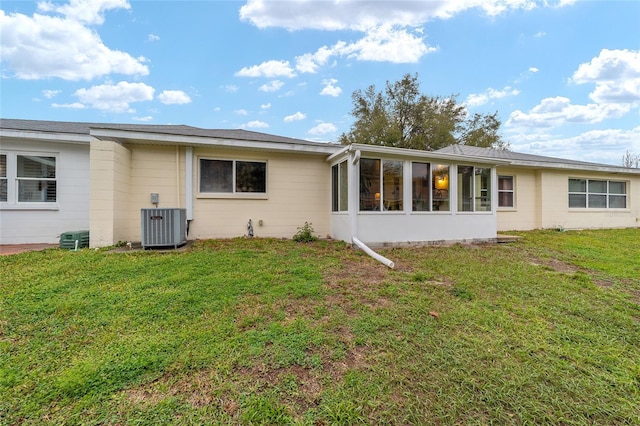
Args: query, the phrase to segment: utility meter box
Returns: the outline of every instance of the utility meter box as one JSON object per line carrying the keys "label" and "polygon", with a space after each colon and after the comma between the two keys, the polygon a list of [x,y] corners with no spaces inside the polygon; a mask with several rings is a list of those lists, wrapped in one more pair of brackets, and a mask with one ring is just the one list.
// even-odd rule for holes
{"label": "utility meter box", "polygon": [[66,232],[60,235],[60,248],[65,249],[76,249],[89,247],[89,230],[84,230],[82,231],[78,231]]}

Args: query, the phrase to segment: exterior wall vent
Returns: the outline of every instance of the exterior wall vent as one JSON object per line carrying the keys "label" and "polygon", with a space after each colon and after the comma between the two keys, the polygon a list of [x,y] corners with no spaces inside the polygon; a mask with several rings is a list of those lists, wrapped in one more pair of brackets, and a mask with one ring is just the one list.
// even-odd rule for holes
{"label": "exterior wall vent", "polygon": [[141,211],[141,242],[143,249],[150,247],[167,247],[172,246],[176,248],[186,243],[187,239],[187,230],[186,209],[180,208],[143,208]]}

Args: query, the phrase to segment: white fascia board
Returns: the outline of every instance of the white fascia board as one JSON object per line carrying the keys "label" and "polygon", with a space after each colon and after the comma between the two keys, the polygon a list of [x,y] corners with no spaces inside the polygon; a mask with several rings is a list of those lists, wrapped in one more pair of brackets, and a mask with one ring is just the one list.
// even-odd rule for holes
{"label": "white fascia board", "polygon": [[510,162],[512,166],[540,169],[577,170],[575,171],[592,172],[599,172],[615,174],[631,174],[640,175],[640,169],[627,168],[621,167],[602,165],[582,165],[566,163],[551,163],[545,162],[523,161],[514,160]]}
{"label": "white fascia board", "polygon": [[342,146],[342,148],[328,156],[326,159],[327,162],[331,162],[336,159],[346,155],[348,152],[352,151],[351,145],[345,145],[347,146]]}
{"label": "white fascia board", "polygon": [[83,144],[88,144],[90,140],[89,135],[83,134],[59,133],[55,133],[36,131],[15,130],[9,129],[0,129],[0,138],[4,138],[23,139],[43,141],[60,143]]}
{"label": "white fascia board", "polygon": [[282,142],[268,142],[244,140],[215,138],[196,136],[175,135],[162,133],[152,133],[121,130],[91,129],[90,132],[91,136],[101,139],[105,139],[122,140],[133,143],[150,143],[195,146],[212,146],[232,148],[255,149],[273,151],[279,151],[312,154],[320,154],[324,155],[333,153],[339,147],[327,144],[327,146],[298,144]]}
{"label": "white fascia board", "polygon": [[507,165],[512,163],[512,160],[490,158],[452,154],[439,153],[432,151],[426,151],[382,146],[361,144],[350,144],[351,150],[359,150],[364,154],[380,154],[389,156],[409,158],[430,159],[444,160],[450,162],[468,162],[480,164],[499,165]]}

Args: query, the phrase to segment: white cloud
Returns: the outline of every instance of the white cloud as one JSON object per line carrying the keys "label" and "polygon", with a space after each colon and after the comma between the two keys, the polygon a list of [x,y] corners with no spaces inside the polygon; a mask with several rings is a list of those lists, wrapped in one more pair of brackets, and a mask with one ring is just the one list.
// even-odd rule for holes
{"label": "white cloud", "polygon": [[295,121],[304,120],[306,117],[306,115],[300,112],[296,112],[296,113],[285,117],[283,121],[288,123],[291,122]]}
{"label": "white cloud", "polygon": [[512,128],[528,128],[530,129],[559,126],[568,122],[581,123],[589,123],[591,124],[601,122],[606,119],[621,117],[630,111],[631,105],[615,104],[599,104],[573,105],[569,99],[565,97],[545,98],[528,113],[517,110],[511,113],[509,118],[505,124],[505,127]]}
{"label": "white cloud", "polygon": [[640,101],[640,51],[603,49],[597,57],[593,58],[590,62],[581,64],[572,76],[571,81],[577,84],[596,84],[595,90],[588,96],[595,102],[602,103],[632,103]]}
{"label": "white cloud", "polygon": [[519,152],[550,156],[569,159],[616,165],[621,165],[623,153],[627,150],[634,152],[640,152],[640,126],[628,130],[616,129],[594,130],[570,137],[560,137],[556,135],[541,133],[523,133],[511,136],[509,140],[513,150]]}
{"label": "white cloud", "polygon": [[285,83],[279,80],[274,80],[270,82],[263,85],[259,87],[259,90],[265,92],[275,92],[279,90],[283,87]]}
{"label": "white cloud", "polygon": [[42,92],[44,97],[48,99],[50,99],[56,96],[62,92],[59,90],[43,90]]}
{"label": "white cloud", "polygon": [[342,89],[334,85],[339,81],[336,79],[326,79],[328,80],[323,80],[322,82],[325,86],[320,93],[320,95],[324,95],[336,97],[340,95],[342,93]]}
{"label": "white cloud", "polygon": [[272,60],[261,63],[261,64],[243,68],[234,75],[244,77],[265,77],[269,78],[278,77],[285,77],[292,78],[296,75],[294,71],[291,67],[288,61],[281,61]]}
{"label": "white cloud", "polygon": [[242,127],[253,128],[267,128],[270,126],[266,123],[261,121],[256,121],[251,121],[243,125]]}
{"label": "white cloud", "polygon": [[[331,30],[356,29],[388,24],[395,25],[418,26],[436,18],[446,19],[472,8],[482,9],[487,15],[496,16],[509,10],[518,9],[529,10],[534,8],[540,3],[533,0],[471,0],[461,1],[457,0],[437,1],[381,1],[369,2],[358,0],[324,1],[283,1],[249,0],[240,9],[240,18],[251,23],[259,28],[277,27],[292,30],[310,29]],[[565,1],[558,5],[571,4]]]}
{"label": "white cloud", "polygon": [[330,123],[323,122],[312,128],[308,131],[308,134],[316,136],[319,135],[324,135],[330,133],[336,132],[337,128],[334,124]]}
{"label": "white cloud", "polygon": [[[330,1],[283,1],[249,0],[240,9],[241,20],[247,21],[259,28],[278,27],[293,30],[309,29],[332,30],[356,29],[369,28],[381,25],[420,26],[434,19],[446,19],[472,8],[480,9],[490,16],[496,16],[511,10],[531,10],[542,3],[535,0],[481,0],[405,1],[370,1],[352,0]],[[543,2],[544,5],[554,5],[559,7],[572,4],[575,0],[564,0],[559,2]]]}
{"label": "white cloud", "polygon": [[246,116],[248,115],[248,111],[244,109],[237,109],[239,110],[234,110],[234,113],[238,115]]}
{"label": "white cloud", "polygon": [[494,99],[498,99],[510,96],[516,96],[521,92],[514,88],[508,86],[501,90],[497,90],[492,88],[487,89],[484,93],[478,94],[471,94],[466,98],[465,104],[470,107],[475,107],[483,105],[489,102]]}
{"label": "white cloud", "polygon": [[68,19],[74,21],[89,24],[102,24],[104,21],[104,12],[113,9],[130,9],[130,5],[127,0],[69,0],[69,2],[62,5],[48,1],[42,1],[38,3],[38,10],[42,12],[54,12],[63,15]]}
{"label": "white cloud", "polygon": [[237,86],[235,85],[226,85],[220,87],[226,92],[230,93],[234,93],[238,91],[239,90]]}
{"label": "white cloud", "polygon": [[151,116],[146,116],[142,117],[132,117],[132,120],[142,122],[148,122],[153,120],[153,117]]}
{"label": "white cloud", "polygon": [[160,40],[160,37],[154,34],[149,34],[147,38],[148,41],[156,41]]}
{"label": "white cloud", "polygon": [[371,61],[401,63],[417,63],[423,55],[437,51],[436,47],[428,47],[424,42],[423,38],[410,33],[405,29],[400,29],[389,26],[381,26],[369,30],[363,38],[354,43],[349,44],[336,48],[336,52],[342,55],[362,61]]}
{"label": "white cloud", "polygon": [[[296,68],[299,72],[306,73],[316,73],[319,66],[325,65],[331,57],[335,55],[335,48],[330,48],[326,46],[323,46],[314,53],[307,53],[295,58],[296,62]],[[344,46],[345,42],[340,42],[339,45]]]}
{"label": "white cloud", "polygon": [[74,94],[84,105],[88,105],[93,108],[114,112],[134,112],[130,107],[130,103],[148,101],[153,100],[155,89],[143,83],[132,83],[121,81],[115,85],[107,84],[95,86],[88,89],[79,89]]}
{"label": "white cloud", "polygon": [[263,110],[270,109],[272,105],[270,104],[272,103],[268,103],[264,104],[261,104],[260,108]]}
{"label": "white cloud", "polygon": [[164,104],[186,104],[191,102],[191,98],[184,92],[179,90],[165,90],[158,95],[158,99]]}
{"label": "white cloud", "polygon": [[109,49],[102,41],[96,31],[85,25],[90,24],[99,24],[103,22],[103,12],[108,9],[129,7],[128,2],[116,0],[88,2],[75,0],[61,6],[51,3],[39,3],[40,10],[62,13],[64,17],[44,15],[37,13],[30,17],[19,13],[7,14],[0,9],[0,45],[2,52],[2,62],[6,70],[5,74],[28,80],[56,77],[67,80],[87,80],[114,73],[129,75],[146,75],[150,72],[144,63],[147,59],[140,57],[136,58],[125,52]]}
{"label": "white cloud", "polygon": [[50,105],[54,108],[58,108],[75,109],[84,109],[87,107],[83,104],[78,102],[74,102],[76,103],[62,104],[54,103]]}
{"label": "white cloud", "polygon": [[520,110],[513,111],[505,124],[506,130],[512,132],[525,131],[532,135],[539,135],[546,128],[558,127],[565,124],[576,123],[591,124],[603,122],[604,120],[621,118],[640,105],[640,51],[602,49],[598,56],[593,58],[588,62],[580,64],[569,81],[575,84],[592,84],[596,86],[588,96],[594,102],[583,105],[572,104],[570,99],[560,96],[544,99],[536,106],[526,113]]}

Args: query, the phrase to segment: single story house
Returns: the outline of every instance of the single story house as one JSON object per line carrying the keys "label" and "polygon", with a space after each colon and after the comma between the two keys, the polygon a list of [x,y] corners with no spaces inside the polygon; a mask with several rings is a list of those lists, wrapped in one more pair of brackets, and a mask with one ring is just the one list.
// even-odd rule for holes
{"label": "single story house", "polygon": [[454,145],[442,149],[436,152],[466,155],[480,158],[508,160],[509,165],[502,165],[497,168],[497,207],[498,231],[544,229],[552,228],[561,229],[618,228],[640,227],[640,169],[577,161],[551,157],[467,146]]}
{"label": "single story house", "polygon": [[557,227],[574,228],[640,227],[640,170],[456,145],[433,152],[354,144],[346,146],[295,139],[242,130],[216,130],[177,125],[137,125],[0,119],[0,244],[56,243],[63,232],[89,229],[92,248],[142,239],[141,211],[151,208],[184,208],[189,239],[224,238],[248,235],[291,238],[305,222],[311,223],[318,236],[371,245],[495,240],[498,231]]}

